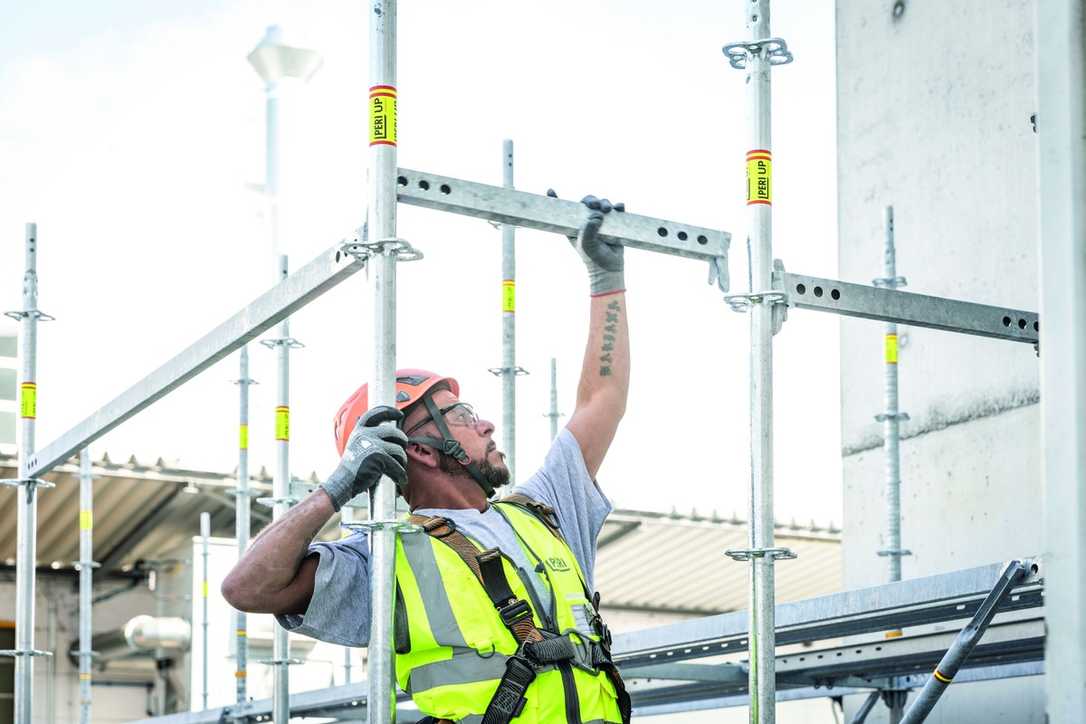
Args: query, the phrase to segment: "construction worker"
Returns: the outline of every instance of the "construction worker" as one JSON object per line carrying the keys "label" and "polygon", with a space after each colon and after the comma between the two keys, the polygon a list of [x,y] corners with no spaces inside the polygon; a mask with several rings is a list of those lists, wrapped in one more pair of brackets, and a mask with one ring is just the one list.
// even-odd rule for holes
{"label": "construction worker", "polygon": [[629,361],[622,246],[597,239],[597,233],[613,206],[607,200],[585,197],[589,217],[572,243],[587,266],[591,292],[589,337],[574,411],[537,473],[499,500],[494,491],[509,482],[509,472],[492,438],[494,426],[461,400],[457,380],[422,370],[398,370],[395,407],[369,407],[367,385],[352,394],[335,418],[335,436],[342,461],[326,482],[258,536],[222,584],[223,597],[238,610],[274,614],[285,629],[344,646],[367,646],[370,632],[368,537],[361,533],[333,543],[311,542],[317,533],[346,502],[372,488],[384,474],[394,480],[424,532],[399,535],[396,550],[395,644],[397,681],[432,722],[592,722],[629,722],[629,699],[609,655],[610,636],[600,617],[592,580],[597,536],[612,506],[594,480],[626,407]]}

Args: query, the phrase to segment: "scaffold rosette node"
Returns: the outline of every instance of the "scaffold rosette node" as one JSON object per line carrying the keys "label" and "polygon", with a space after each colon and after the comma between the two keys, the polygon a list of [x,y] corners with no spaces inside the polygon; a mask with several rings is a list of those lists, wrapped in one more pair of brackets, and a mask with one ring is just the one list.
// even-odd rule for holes
{"label": "scaffold rosette node", "polygon": [[732,68],[743,70],[747,69],[748,59],[763,52],[770,65],[782,65],[792,63],[794,58],[783,38],[769,38],[755,41],[747,41],[727,44],[722,49]]}
{"label": "scaffold rosette node", "polygon": [[775,560],[788,560],[798,558],[797,554],[790,549],[781,547],[772,547],[770,548],[731,549],[725,550],[725,555],[733,560],[740,562],[745,562],[757,558],[769,558]]}
{"label": "scaffold rosette node", "polygon": [[737,294],[724,295],[724,300],[734,312],[745,313],[755,304],[788,304],[788,296],[785,292],[778,290],[771,290]]}
{"label": "scaffold rosette node", "polygon": [[384,521],[371,521],[351,522],[341,523],[341,527],[356,532],[369,532],[385,530],[392,530],[400,534],[415,533],[422,532],[422,527],[404,520],[388,520]]}
{"label": "scaffold rosette node", "polygon": [[54,483],[38,478],[18,478],[14,479],[0,479],[0,486],[13,487],[21,487],[40,488],[47,489],[55,487]]}
{"label": "scaffold rosette node", "polygon": [[513,367],[498,367],[488,368],[488,371],[495,376],[503,376],[508,374],[512,374],[515,376],[526,375],[530,373],[527,370],[519,366]]}
{"label": "scaffold rosette node", "polygon": [[4,313],[4,315],[17,321],[30,318],[43,322],[56,321],[55,317],[36,309],[31,310],[17,311],[9,311]]}
{"label": "scaffold rosette node", "polygon": [[407,262],[420,260],[424,257],[423,253],[414,247],[406,240],[399,238],[391,238],[368,241],[360,239],[357,236],[349,240],[345,240],[340,246],[339,252],[366,262],[370,257],[390,253],[395,255],[398,262]]}

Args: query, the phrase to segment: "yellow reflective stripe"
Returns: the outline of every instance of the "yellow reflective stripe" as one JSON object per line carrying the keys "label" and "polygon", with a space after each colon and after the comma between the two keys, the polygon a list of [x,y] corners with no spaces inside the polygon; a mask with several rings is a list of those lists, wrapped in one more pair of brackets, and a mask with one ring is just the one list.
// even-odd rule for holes
{"label": "yellow reflective stripe", "polygon": [[202,597],[207,599],[209,590],[209,583],[205,579],[202,583]]}
{"label": "yellow reflective stripe", "polygon": [[275,439],[278,441],[289,441],[290,425],[290,412],[288,406],[279,406],[275,408]]}
{"label": "yellow reflective stripe", "polygon": [[948,677],[943,674],[937,669],[933,671],[933,676],[939,681],[945,684],[950,684],[953,677]]}
{"label": "yellow reflective stripe", "polygon": [[93,523],[93,513],[89,510],[81,510],[79,514],[79,526],[81,530],[91,530]]}
{"label": "yellow reflective stripe", "polygon": [[897,364],[898,360],[898,339],[896,334],[887,334],[885,337],[885,362],[888,364]]}
{"label": "yellow reflective stripe", "polygon": [[249,430],[247,424],[241,424],[239,428],[239,448],[242,450],[247,450],[249,445]]}
{"label": "yellow reflective stripe", "polygon": [[36,383],[32,382],[25,382],[21,384],[21,393],[20,416],[26,419],[36,419]]}
{"label": "yellow reflective stripe", "polygon": [[502,309],[503,313],[515,313],[515,280],[502,280]]}

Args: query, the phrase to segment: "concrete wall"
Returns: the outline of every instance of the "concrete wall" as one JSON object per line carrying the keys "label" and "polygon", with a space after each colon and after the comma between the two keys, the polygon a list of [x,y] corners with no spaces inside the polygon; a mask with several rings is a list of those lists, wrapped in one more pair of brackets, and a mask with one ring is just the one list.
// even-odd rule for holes
{"label": "concrete wall", "polygon": [[[1035,108],[1033,3],[1028,0],[958,0],[952,3],[904,2],[905,12],[895,20],[891,2],[837,0],[840,277],[861,283],[881,275],[882,209],[887,203],[895,206],[899,273],[909,278],[908,290],[1026,309],[1037,309],[1035,137],[1029,119]],[[1037,553],[1041,550],[1038,429],[1038,364],[1031,347],[919,329],[902,330],[908,338],[900,354],[901,409],[911,414],[902,446],[903,546],[915,553],[902,564],[905,579]],[[882,409],[882,324],[842,320],[841,339],[845,587],[883,583],[887,566],[874,552],[884,546],[884,479],[880,428],[872,417]],[[1044,721],[1039,679],[952,687],[929,721],[1034,724]],[[882,709],[867,721],[886,721]]]}

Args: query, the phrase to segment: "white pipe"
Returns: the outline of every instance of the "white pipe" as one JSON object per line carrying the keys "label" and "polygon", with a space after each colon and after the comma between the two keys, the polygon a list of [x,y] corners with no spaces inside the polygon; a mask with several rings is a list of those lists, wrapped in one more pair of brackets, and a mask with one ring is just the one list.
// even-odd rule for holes
{"label": "white pipe", "polygon": [[[396,102],[396,0],[371,0],[369,16],[369,59],[370,97],[369,152],[369,188],[370,240],[379,242],[396,238],[397,175]],[[395,519],[396,490],[392,479],[383,477],[373,489],[370,499],[370,521],[377,526],[370,531],[371,561],[370,583],[371,603],[371,627],[369,644],[367,717],[370,724],[387,724],[395,720],[393,665],[393,632],[395,528],[390,525]],[[396,295],[396,251],[385,251],[370,258],[374,300],[374,368],[371,377],[371,405],[395,405]]]}
{"label": "white pipe", "polygon": [[93,480],[91,472],[91,458],[89,449],[84,448],[80,453],[79,574],[79,660],[80,724],[91,724],[92,710],[92,659],[93,567],[97,564],[93,563]]}
{"label": "white pipe", "polygon": [[202,684],[202,709],[206,710],[208,706],[208,668],[209,664],[208,653],[209,638],[208,631],[209,559],[210,513],[202,511],[200,518],[201,551],[202,559],[201,594],[201,616],[202,638],[201,642],[202,654],[201,662]]}

